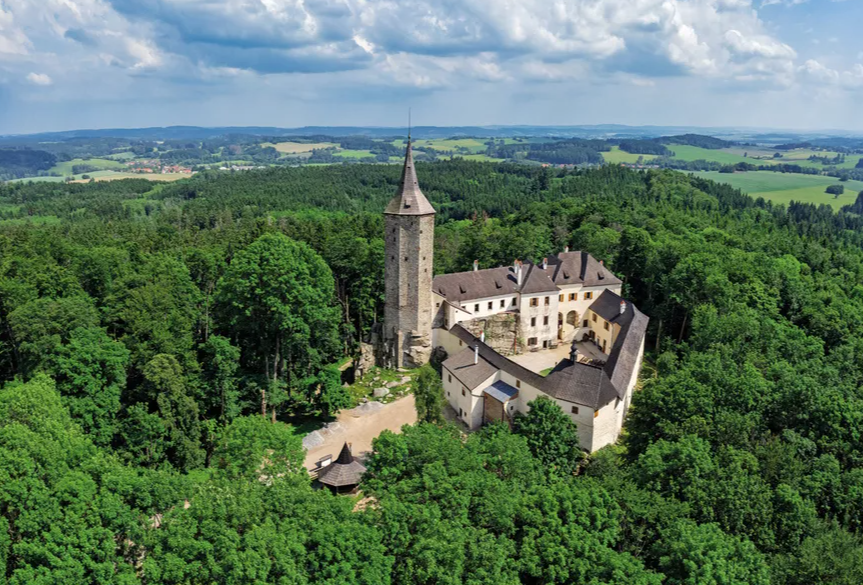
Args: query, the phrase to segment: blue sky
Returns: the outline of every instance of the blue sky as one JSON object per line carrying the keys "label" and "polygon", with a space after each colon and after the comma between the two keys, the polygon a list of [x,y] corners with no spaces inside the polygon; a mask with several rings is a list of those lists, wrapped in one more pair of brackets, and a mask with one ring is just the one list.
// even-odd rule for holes
{"label": "blue sky", "polygon": [[0,134],[83,128],[160,126],[165,125],[403,125],[408,106],[413,108],[415,124],[434,125],[633,123],[637,124],[722,125],[863,131],[863,0],[278,0],[0,0]]}

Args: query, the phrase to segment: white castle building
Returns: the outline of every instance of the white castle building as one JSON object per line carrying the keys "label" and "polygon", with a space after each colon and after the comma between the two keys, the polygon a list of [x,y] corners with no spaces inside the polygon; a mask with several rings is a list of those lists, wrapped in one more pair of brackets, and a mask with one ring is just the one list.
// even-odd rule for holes
{"label": "white castle building", "polygon": [[445,397],[460,418],[471,430],[496,419],[510,422],[516,412],[528,412],[528,403],[542,395],[554,400],[577,424],[581,446],[590,452],[617,441],[641,367],[648,318],[620,296],[622,282],[600,262],[587,253],[567,250],[536,263],[515,261],[509,266],[481,270],[475,261],[473,271],[432,277],[434,210],[419,188],[409,140],[399,191],[385,210],[386,238],[386,303],[382,350],[385,364],[398,367],[415,367],[429,361],[433,351],[446,352],[442,372]]}

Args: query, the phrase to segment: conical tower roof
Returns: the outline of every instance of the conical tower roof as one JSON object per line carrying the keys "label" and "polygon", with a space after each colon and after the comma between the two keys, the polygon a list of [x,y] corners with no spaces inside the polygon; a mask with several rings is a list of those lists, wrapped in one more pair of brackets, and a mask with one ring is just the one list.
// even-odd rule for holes
{"label": "conical tower roof", "polygon": [[407,146],[403,170],[399,190],[385,209],[384,213],[394,215],[423,215],[434,214],[435,210],[423,194],[419,187],[412,155],[412,145],[409,137]]}
{"label": "conical tower roof", "polygon": [[366,470],[365,466],[355,460],[352,455],[349,444],[345,443],[337,460],[319,472],[318,479],[322,484],[338,487],[357,485],[360,483],[362,477]]}

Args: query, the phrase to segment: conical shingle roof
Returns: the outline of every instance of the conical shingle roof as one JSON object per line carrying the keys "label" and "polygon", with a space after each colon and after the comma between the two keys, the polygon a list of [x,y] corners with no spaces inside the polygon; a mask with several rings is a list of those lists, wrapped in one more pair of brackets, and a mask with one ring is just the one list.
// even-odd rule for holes
{"label": "conical shingle roof", "polygon": [[419,187],[412,155],[412,146],[409,138],[407,147],[401,180],[398,192],[385,209],[384,213],[392,215],[423,215],[434,214],[435,210],[423,194]]}
{"label": "conical shingle roof", "polygon": [[318,479],[322,484],[339,487],[358,485],[362,477],[366,470],[365,466],[354,460],[348,443],[345,443],[337,460],[319,472]]}

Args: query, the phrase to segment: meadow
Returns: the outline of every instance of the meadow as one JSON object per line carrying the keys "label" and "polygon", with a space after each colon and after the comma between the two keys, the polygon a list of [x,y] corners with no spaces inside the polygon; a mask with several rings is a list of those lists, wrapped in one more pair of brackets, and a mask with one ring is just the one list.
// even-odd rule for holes
{"label": "meadow", "polygon": [[656,155],[643,155],[630,153],[620,150],[618,146],[613,146],[609,152],[603,152],[601,153],[605,161],[610,164],[619,164],[623,163],[630,164],[636,164],[640,156],[644,162],[654,159]]}
{"label": "meadow", "polygon": [[262,143],[261,146],[266,147],[272,146],[279,152],[285,154],[296,154],[309,153],[313,150],[337,147],[338,145],[334,143],[309,143],[287,142],[281,142],[279,143]]}
{"label": "meadow", "polygon": [[118,161],[105,158],[100,158],[82,159],[78,158],[58,163],[48,171],[52,173],[57,173],[64,176],[72,175],[74,166],[81,165],[88,165],[96,168],[100,170],[125,169],[126,165]]}
{"label": "meadow", "polygon": [[[692,174],[721,183],[726,183],[754,197],[761,197],[775,203],[787,204],[793,201],[828,205],[837,210],[841,207],[853,203],[858,195],[863,189],[863,181],[849,181],[841,183],[834,177],[788,173],[778,173],[767,171],[726,174],[715,172],[697,172]],[[845,187],[845,193],[837,197],[825,192],[826,186],[842,183]]]}

